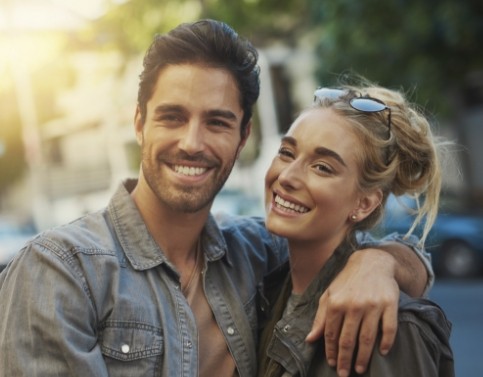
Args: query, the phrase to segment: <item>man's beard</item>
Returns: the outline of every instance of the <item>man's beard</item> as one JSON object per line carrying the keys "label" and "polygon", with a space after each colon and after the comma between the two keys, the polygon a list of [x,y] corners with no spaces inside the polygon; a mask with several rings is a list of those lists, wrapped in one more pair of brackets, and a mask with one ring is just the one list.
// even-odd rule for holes
{"label": "man's beard", "polygon": [[215,167],[215,173],[210,181],[201,186],[176,185],[170,184],[166,187],[166,183],[161,173],[161,165],[165,165],[165,161],[170,161],[171,166],[173,161],[179,160],[186,161],[199,161],[204,158],[196,157],[176,156],[175,159],[158,156],[154,165],[148,154],[143,152],[142,168],[145,180],[159,201],[174,211],[186,213],[195,213],[211,205],[217,194],[222,188],[229,176],[236,161],[236,155],[222,168],[218,163]]}

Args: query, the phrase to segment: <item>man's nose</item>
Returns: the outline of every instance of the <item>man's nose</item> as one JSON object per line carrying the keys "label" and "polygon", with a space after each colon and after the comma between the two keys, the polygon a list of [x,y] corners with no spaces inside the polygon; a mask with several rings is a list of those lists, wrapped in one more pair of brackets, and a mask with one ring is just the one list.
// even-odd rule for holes
{"label": "man's nose", "polygon": [[205,141],[205,130],[200,122],[192,121],[188,123],[183,128],[183,133],[180,138],[179,144],[179,148],[184,151],[188,154],[192,155],[198,153],[204,149]]}

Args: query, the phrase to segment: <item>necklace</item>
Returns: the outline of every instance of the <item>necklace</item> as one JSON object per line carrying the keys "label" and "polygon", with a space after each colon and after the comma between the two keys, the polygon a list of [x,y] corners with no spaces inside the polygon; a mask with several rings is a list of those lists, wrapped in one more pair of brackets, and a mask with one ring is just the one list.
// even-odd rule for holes
{"label": "necklace", "polygon": [[182,287],[182,291],[185,296],[187,296],[189,292],[191,286],[197,275],[198,275],[200,262],[201,258],[200,259],[201,249],[201,242],[199,238],[198,240],[195,252],[195,264],[192,270],[188,281],[184,287]]}

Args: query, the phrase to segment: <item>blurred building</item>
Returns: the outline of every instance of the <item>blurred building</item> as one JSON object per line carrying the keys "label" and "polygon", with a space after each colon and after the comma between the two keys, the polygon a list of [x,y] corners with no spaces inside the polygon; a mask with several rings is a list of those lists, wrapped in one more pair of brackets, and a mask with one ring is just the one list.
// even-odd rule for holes
{"label": "blurred building", "polygon": [[[70,89],[58,94],[57,107],[62,116],[40,125],[43,162],[41,167],[40,181],[36,188],[43,192],[33,197],[43,201],[41,207],[45,209],[34,219],[40,230],[69,221],[85,213],[99,209],[106,205],[109,197],[122,179],[137,176],[140,162],[139,149],[135,137],[133,122],[136,106],[138,78],[142,68],[142,57],[137,57],[126,63],[115,53],[92,52],[73,54],[71,63],[76,73],[75,83]],[[262,208],[263,182],[265,172],[278,147],[280,136],[288,127],[297,111],[312,101],[313,90],[316,85],[312,78],[313,61],[311,53],[303,50],[296,51],[280,46],[260,51],[261,80],[262,84],[260,98],[255,110],[253,131],[249,141],[232,174],[226,185],[226,190],[230,192],[224,199],[237,200],[231,193],[238,192],[240,196],[259,202],[260,213]],[[226,204],[228,212],[232,207]]]}

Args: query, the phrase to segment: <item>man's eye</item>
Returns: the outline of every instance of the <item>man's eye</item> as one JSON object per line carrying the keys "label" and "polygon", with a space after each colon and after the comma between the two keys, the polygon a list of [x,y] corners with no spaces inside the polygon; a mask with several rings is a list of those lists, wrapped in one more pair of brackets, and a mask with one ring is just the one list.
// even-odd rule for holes
{"label": "man's eye", "polygon": [[230,128],[230,124],[222,120],[216,119],[212,119],[214,120],[211,120],[207,123],[211,126],[227,128]]}
{"label": "man's eye", "polygon": [[181,121],[181,117],[177,115],[173,114],[164,114],[157,119],[160,121],[175,122],[179,122]]}

